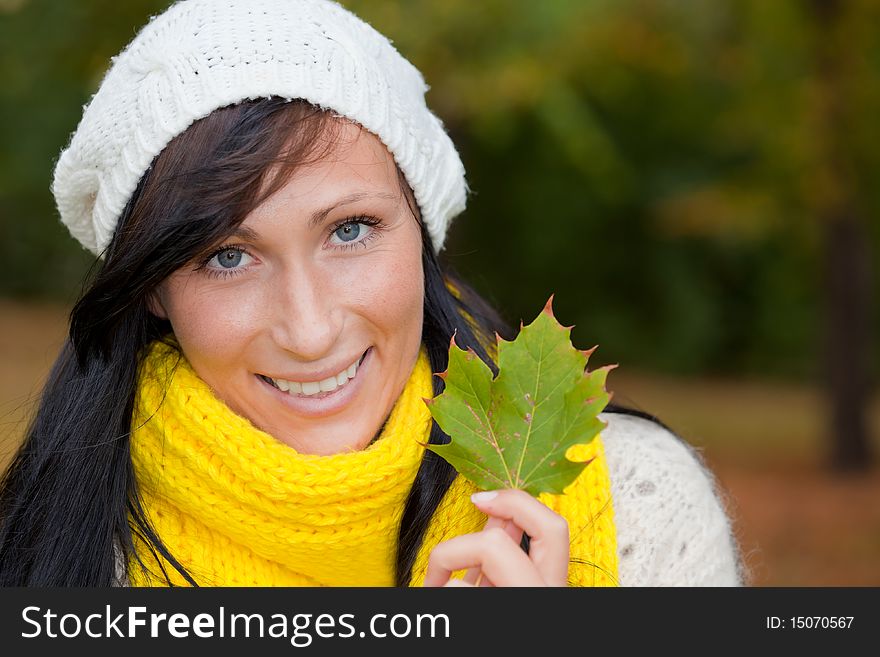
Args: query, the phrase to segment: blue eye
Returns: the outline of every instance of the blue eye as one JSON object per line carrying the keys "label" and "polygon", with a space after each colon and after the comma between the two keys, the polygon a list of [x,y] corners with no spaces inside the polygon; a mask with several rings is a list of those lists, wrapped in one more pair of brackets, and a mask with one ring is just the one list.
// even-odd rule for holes
{"label": "blue eye", "polygon": [[374,217],[361,216],[343,221],[331,229],[331,239],[335,236],[339,241],[335,243],[336,248],[351,249],[357,246],[366,247],[368,242],[380,236],[383,223]]}
{"label": "blue eye", "polygon": [[239,268],[240,266],[249,264],[252,259],[249,255],[239,248],[229,247],[220,250],[214,254],[207,263],[207,266],[215,269],[228,270]]}
{"label": "blue eye", "polygon": [[344,242],[349,242],[355,240],[360,235],[361,231],[360,222],[348,222],[338,228],[333,232]]}

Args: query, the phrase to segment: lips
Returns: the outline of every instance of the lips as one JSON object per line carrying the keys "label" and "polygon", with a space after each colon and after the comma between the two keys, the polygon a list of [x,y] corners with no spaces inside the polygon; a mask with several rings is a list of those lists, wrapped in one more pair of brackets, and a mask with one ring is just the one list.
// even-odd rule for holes
{"label": "lips", "polygon": [[272,378],[258,373],[256,377],[276,399],[299,415],[312,418],[318,418],[328,416],[340,411],[355,397],[369,375],[363,375],[362,371],[370,369],[373,349],[371,347],[366,350],[357,363],[356,375],[345,384],[331,391],[325,391],[310,395],[298,393],[285,392],[276,385]]}
{"label": "lips", "polygon": [[365,359],[368,349],[361,356],[358,360],[337,374],[320,381],[299,382],[262,375],[257,376],[277,389],[292,396],[315,398],[321,398],[333,393],[339,388],[347,385],[349,381],[355,378],[358,369]]}

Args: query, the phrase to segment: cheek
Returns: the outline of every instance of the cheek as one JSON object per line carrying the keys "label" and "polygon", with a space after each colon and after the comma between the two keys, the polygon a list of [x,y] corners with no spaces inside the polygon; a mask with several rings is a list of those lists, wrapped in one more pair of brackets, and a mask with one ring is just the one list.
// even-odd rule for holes
{"label": "cheek", "polygon": [[424,282],[420,250],[416,250],[415,254],[401,259],[399,252],[383,254],[383,259],[374,261],[362,271],[359,277],[351,282],[357,292],[362,313],[370,319],[371,323],[397,336],[402,340],[410,341],[410,334],[417,331],[417,339],[421,339],[421,332],[424,298]]}
{"label": "cheek", "polygon": [[253,332],[255,299],[253,295],[230,295],[228,288],[199,284],[184,280],[171,282],[162,298],[174,333],[188,359],[198,369],[200,364],[228,362],[230,354],[239,350]]}

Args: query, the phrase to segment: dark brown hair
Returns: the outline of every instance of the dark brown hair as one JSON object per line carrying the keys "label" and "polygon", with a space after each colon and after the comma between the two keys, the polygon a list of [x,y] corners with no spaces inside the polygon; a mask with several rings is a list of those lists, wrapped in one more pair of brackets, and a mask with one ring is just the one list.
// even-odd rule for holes
{"label": "dark brown hair", "polygon": [[[129,437],[139,365],[149,343],[170,335],[171,324],[149,312],[150,295],[171,273],[202,255],[231,232],[259,204],[283,185],[296,168],[323,158],[336,142],[340,119],[305,102],[272,98],[246,102],[217,110],[171,141],[144,175],[122,215],[114,235],[87,288],[71,313],[69,337],[49,378],[24,443],[0,485],[0,585],[84,586],[109,585],[118,580],[120,563],[148,568],[163,561],[143,556],[160,554],[192,584],[198,584],[163,544],[145,517],[131,463]],[[512,333],[495,310],[436,256],[409,187],[400,173],[401,186],[422,233],[425,301],[422,337],[434,372],[445,371],[452,334],[461,348],[471,347],[497,372],[483,345],[494,341],[493,332],[509,337]],[[396,572],[397,584],[406,585],[429,521],[457,473],[448,463],[427,450],[405,505],[399,533]],[[433,422],[428,442],[443,443],[449,439]],[[434,376],[434,394],[442,392],[443,380]]]}

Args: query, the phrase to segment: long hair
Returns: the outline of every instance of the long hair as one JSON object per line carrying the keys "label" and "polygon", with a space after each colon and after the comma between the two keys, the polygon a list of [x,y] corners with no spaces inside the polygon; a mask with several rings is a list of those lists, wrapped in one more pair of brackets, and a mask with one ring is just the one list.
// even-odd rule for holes
{"label": "long hair", "polygon": [[[165,546],[148,521],[141,502],[131,460],[130,433],[140,364],[150,343],[171,333],[171,324],[150,312],[150,296],[165,278],[227,236],[249,213],[284,184],[296,168],[321,159],[333,147],[340,122],[330,114],[305,102],[268,98],[223,108],[190,126],[159,154],[129,200],[102,261],[97,262],[89,286],[71,312],[69,335],[51,372],[23,444],[0,482],[0,586],[106,586],[124,580],[130,567],[146,568],[143,551],[161,556],[191,584],[197,584]],[[462,348],[471,348],[497,373],[497,368],[485,348],[497,332],[508,339],[512,333],[499,314],[436,255],[410,189],[399,172],[402,189],[421,231],[425,287],[422,338],[434,372],[446,370],[451,335]],[[457,473],[446,461],[427,450],[405,505],[398,540],[396,582],[407,586],[411,570],[429,522]],[[450,440],[433,421],[428,442],[436,444]],[[434,395],[443,391],[443,380],[433,376]]]}
{"label": "long hair", "polygon": [[[68,338],[53,367],[22,445],[0,483],[0,585],[65,586],[110,585],[120,579],[120,564],[128,568],[144,549],[162,556],[192,584],[196,584],[152,530],[141,504],[130,455],[130,434],[139,367],[149,343],[171,333],[171,324],[149,312],[150,296],[163,280],[227,235],[263,201],[283,185],[296,168],[321,159],[334,145],[340,120],[305,102],[273,98],[247,102],[217,110],[176,137],[157,157],[127,204],[112,240],[89,285],[71,312]],[[465,312],[486,331],[508,332],[497,314],[451,271],[440,266],[409,189],[401,175],[401,185],[422,233],[425,286],[423,337],[434,372],[445,369],[450,336],[456,331],[458,345],[472,347],[487,363],[491,361],[465,318]],[[411,564],[429,519],[455,474],[450,466],[429,452],[418,474],[407,505],[399,549],[399,559]],[[430,435],[433,443],[448,440],[435,425]],[[451,293],[446,282],[453,284],[460,298]],[[404,584],[409,575],[397,577]]]}

